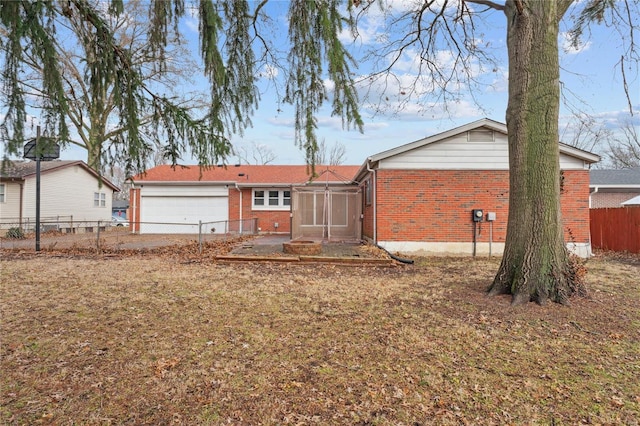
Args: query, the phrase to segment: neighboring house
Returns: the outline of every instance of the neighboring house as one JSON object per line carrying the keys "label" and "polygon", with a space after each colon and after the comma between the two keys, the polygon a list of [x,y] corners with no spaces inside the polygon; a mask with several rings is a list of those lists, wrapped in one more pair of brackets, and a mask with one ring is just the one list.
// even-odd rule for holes
{"label": "neighboring house", "polygon": [[607,208],[620,207],[627,204],[624,203],[640,195],[640,167],[623,169],[595,169],[590,171],[590,208]]}
{"label": "neighboring house", "polygon": [[[99,176],[82,161],[41,161],[40,198],[40,216],[43,224],[47,223],[59,229],[71,231],[81,227],[85,230],[96,226],[98,221],[111,222],[112,194],[119,189],[109,181]],[[36,161],[8,161],[0,171],[0,227],[5,229],[13,227],[34,227],[36,212]]]}
{"label": "neighboring house", "polygon": [[621,202],[622,206],[640,206],[640,195],[638,195],[622,203]]}
{"label": "neighboring house", "polygon": [[[159,166],[135,178],[130,200],[132,222],[141,222],[138,232],[181,232],[167,224],[227,221],[225,231],[214,226],[216,232],[227,232],[234,222],[257,217],[260,232],[288,233],[294,238],[370,240],[393,252],[470,254],[475,253],[502,253],[507,227],[509,191],[509,167],[506,125],[490,120],[484,119],[368,157],[362,166],[317,166],[318,177],[309,181],[307,166],[226,166],[200,170],[197,166]],[[560,143],[560,165],[562,172],[562,210],[566,239],[570,247],[580,255],[587,256],[591,253],[589,227],[589,166],[600,160],[598,156]],[[481,210],[478,223],[472,220],[474,210]],[[192,228],[183,232],[198,232],[198,226]]]}
{"label": "neighboring house", "polygon": [[[368,157],[354,178],[360,185],[365,195],[363,236],[394,252],[455,253],[502,253],[506,235],[509,195],[509,170],[507,132],[506,125],[487,119],[483,119],[472,123]],[[583,256],[590,256],[589,209],[589,166],[600,160],[598,156],[560,143],[560,167],[562,171],[562,184],[561,205],[566,239],[571,249]],[[474,222],[471,215],[476,210],[483,222]]]}
{"label": "neighboring house", "polygon": [[[317,235],[323,236],[321,215],[327,214],[322,209],[314,208],[318,197],[300,194],[322,194],[322,198],[329,189],[357,192],[357,187],[350,183],[359,166],[316,166],[317,177],[310,180],[308,167],[304,165],[234,165],[211,167],[202,169],[197,166],[175,166],[163,165],[150,169],[145,173],[134,177],[130,200],[130,219],[133,223],[133,231],[144,233],[197,233],[199,221],[205,223],[209,232],[222,233],[233,231],[246,231],[252,220],[257,219],[257,232],[282,233],[291,234],[292,206],[304,205],[306,213],[304,224],[297,225],[295,235],[299,237]],[[359,212],[350,212],[349,222],[359,221]],[[298,197],[302,199],[301,204],[295,201]],[[300,229],[306,224],[305,233]]]}

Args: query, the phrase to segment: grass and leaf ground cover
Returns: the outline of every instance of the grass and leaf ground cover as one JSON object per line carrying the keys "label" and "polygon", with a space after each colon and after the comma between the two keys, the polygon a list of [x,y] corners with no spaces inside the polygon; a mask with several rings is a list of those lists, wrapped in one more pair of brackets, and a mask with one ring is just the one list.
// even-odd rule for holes
{"label": "grass and leaf ground cover", "polygon": [[1,389],[0,424],[189,424],[445,425],[450,424],[639,424],[640,415],[640,263],[637,258],[600,256],[587,261],[589,298],[573,299],[571,306],[529,304],[512,308],[507,297],[488,298],[483,294],[498,266],[497,259],[422,258],[413,265],[390,267],[349,267],[332,265],[259,263],[222,264],[190,255],[186,260],[166,254],[127,256],[4,255],[1,267],[0,380]]}

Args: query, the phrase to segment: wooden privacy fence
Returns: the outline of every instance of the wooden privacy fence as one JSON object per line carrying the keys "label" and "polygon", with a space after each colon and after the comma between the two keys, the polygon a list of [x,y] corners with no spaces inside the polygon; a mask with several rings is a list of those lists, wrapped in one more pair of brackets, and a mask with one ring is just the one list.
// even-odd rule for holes
{"label": "wooden privacy fence", "polygon": [[590,209],[590,226],[592,247],[596,249],[600,249],[616,251],[625,251],[633,253],[640,253],[640,206],[634,206],[630,207],[612,208]]}

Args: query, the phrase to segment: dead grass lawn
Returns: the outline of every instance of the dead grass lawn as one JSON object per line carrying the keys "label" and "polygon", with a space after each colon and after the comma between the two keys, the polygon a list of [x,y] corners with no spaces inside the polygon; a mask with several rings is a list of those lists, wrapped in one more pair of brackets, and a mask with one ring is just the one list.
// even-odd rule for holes
{"label": "dead grass lawn", "polygon": [[42,255],[5,257],[1,262],[1,424],[154,424],[330,425],[565,424],[639,424],[640,412],[640,263],[635,259],[599,257],[588,261],[590,298],[574,300],[571,307],[554,305],[510,307],[508,298],[486,298],[483,293],[498,265],[495,259],[424,258],[412,266],[386,268],[277,264],[221,264],[152,255],[110,258]]}

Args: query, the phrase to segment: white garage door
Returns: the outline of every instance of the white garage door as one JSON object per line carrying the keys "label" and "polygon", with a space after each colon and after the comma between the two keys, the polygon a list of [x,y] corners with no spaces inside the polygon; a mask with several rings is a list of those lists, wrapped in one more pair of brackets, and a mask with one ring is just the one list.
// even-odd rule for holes
{"label": "white garage door", "polygon": [[141,218],[140,233],[173,233],[177,234],[192,233],[198,233],[200,220],[206,225],[204,232],[225,233],[225,223],[228,219],[228,197],[224,196],[141,196]]}

